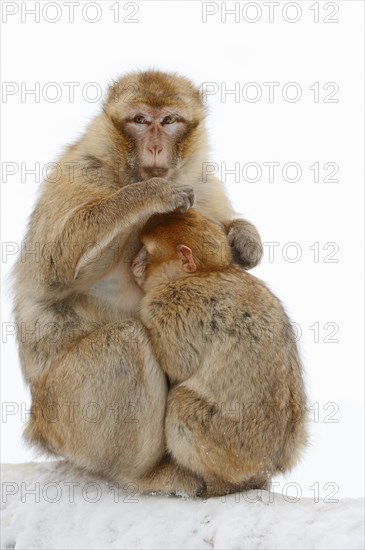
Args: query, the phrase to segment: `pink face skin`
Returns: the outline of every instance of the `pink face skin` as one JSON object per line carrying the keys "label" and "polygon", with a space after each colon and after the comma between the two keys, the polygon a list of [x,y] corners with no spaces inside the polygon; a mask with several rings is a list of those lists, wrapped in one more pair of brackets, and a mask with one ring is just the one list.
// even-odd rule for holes
{"label": "pink face skin", "polygon": [[131,269],[136,282],[142,289],[147,290],[156,284],[167,283],[177,279],[196,272],[197,268],[191,249],[184,245],[178,245],[176,249],[176,260],[170,259],[155,266],[150,276],[146,276],[149,253],[144,245],[134,259],[131,265]]}
{"label": "pink face skin", "polygon": [[142,178],[147,179],[153,177],[162,177],[166,178],[168,176],[174,155],[174,148],[176,141],[182,137],[187,131],[188,127],[184,110],[169,109],[168,107],[160,108],[154,108],[148,105],[140,104],[129,111],[123,123],[123,131],[126,136],[135,140],[137,147],[137,152],[140,165],[140,174]]}

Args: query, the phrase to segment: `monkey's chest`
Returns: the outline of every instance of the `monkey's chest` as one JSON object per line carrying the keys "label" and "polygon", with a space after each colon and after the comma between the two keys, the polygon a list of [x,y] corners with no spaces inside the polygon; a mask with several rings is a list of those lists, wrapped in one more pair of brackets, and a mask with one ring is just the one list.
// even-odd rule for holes
{"label": "monkey's chest", "polygon": [[136,284],[131,274],[129,263],[121,262],[117,266],[98,282],[90,286],[88,293],[95,306],[104,311],[108,317],[109,314],[111,320],[123,318],[136,315],[143,294],[141,290]]}

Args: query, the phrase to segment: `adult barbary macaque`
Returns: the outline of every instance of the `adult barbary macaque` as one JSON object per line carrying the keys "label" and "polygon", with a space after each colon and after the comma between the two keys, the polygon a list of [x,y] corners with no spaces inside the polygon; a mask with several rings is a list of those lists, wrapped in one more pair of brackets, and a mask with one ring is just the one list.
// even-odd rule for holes
{"label": "adult barbary macaque", "polygon": [[[44,182],[41,195],[30,221],[24,248],[28,253],[17,265],[15,310],[22,370],[32,392],[32,414],[26,430],[27,439],[48,452],[65,457],[75,464],[112,480],[137,482],[139,490],[187,491],[190,495],[199,490],[200,481],[192,475],[190,479],[165,460],[164,424],[167,391],[166,378],[156,361],[145,329],[138,318],[138,305],[143,294],[133,277],[130,264],[140,247],[139,232],[153,214],[187,210],[195,202],[195,208],[210,219],[223,223],[237,259],[246,267],[252,267],[259,261],[262,251],[260,239],[253,225],[236,218],[219,180],[212,178],[202,182],[202,162],[207,161],[207,143],[204,125],[204,107],[198,91],[186,78],[158,72],[142,72],[125,76],[112,86],[102,110],[79,140],[68,148],[58,163],[57,177],[53,174]],[[165,463],[164,487],[154,475],[154,468],[163,459]]]}
{"label": "adult barbary macaque", "polygon": [[293,332],[288,317],[279,301],[262,282],[232,263],[232,254],[223,229],[192,210],[182,214],[153,216],[142,234],[143,247],[134,260],[132,268],[136,281],[146,293],[141,303],[141,319],[147,329],[157,361],[167,376],[170,384],[165,423],[166,446],[172,462],[190,478],[192,473],[201,478],[207,495],[217,495],[252,488],[263,488],[273,475],[285,472],[296,463],[306,441],[306,402],[301,366]]}

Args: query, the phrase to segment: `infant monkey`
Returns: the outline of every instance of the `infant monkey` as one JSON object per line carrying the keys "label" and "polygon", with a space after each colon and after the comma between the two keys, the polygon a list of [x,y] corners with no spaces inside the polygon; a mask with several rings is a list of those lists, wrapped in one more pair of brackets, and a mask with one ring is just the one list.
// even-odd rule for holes
{"label": "infant monkey", "polygon": [[279,301],[262,282],[232,262],[232,255],[223,228],[205,218],[192,209],[183,214],[153,216],[140,236],[144,246],[133,261],[132,270],[137,282],[145,292],[141,305],[141,318],[148,330],[156,357],[170,384],[165,423],[166,447],[170,459],[179,469],[202,480],[206,495],[220,495],[241,490],[265,487],[273,475],[285,472],[295,464],[306,442],[306,399],[300,361],[294,335],[288,317]]}

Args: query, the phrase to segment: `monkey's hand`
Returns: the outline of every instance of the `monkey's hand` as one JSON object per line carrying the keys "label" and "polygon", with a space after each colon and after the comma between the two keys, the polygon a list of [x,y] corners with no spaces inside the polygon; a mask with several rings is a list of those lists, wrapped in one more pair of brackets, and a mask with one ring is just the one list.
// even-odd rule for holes
{"label": "monkey's hand", "polygon": [[153,187],[156,196],[160,198],[160,204],[157,210],[158,213],[165,213],[177,210],[183,213],[193,206],[195,197],[193,187],[186,185],[180,185],[172,184],[167,180],[160,178],[151,178],[147,183]]}
{"label": "monkey's hand", "polygon": [[246,269],[250,269],[256,266],[261,260],[263,253],[263,248],[260,236],[257,230],[250,222],[240,219],[236,219],[224,224],[226,228],[228,241],[233,249],[234,262],[241,264]]}

